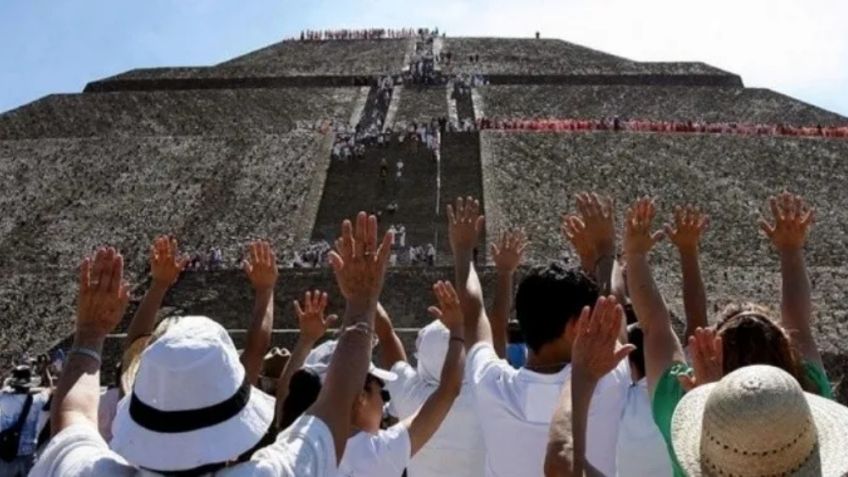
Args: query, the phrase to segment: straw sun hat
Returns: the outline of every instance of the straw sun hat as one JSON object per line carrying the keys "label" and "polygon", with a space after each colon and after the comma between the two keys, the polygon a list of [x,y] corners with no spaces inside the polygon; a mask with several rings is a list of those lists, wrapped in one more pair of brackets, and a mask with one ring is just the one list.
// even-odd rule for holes
{"label": "straw sun hat", "polygon": [[777,475],[812,476],[848,476],[848,408],[827,399],[805,392],[791,375],[776,367],[760,365],[742,367],[727,375],[719,382],[701,386],[685,395],[676,408],[672,422],[672,439],[675,453],[681,466],[688,476],[754,476]]}

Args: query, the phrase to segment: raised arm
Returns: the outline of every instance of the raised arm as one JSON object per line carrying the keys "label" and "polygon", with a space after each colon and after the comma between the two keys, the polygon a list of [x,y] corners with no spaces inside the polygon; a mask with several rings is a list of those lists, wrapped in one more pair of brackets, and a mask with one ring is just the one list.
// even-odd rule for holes
{"label": "raised arm", "polygon": [[294,373],[301,369],[309,353],[317,341],[325,335],[329,327],[338,320],[336,314],[325,318],[324,314],[328,301],[327,293],[316,290],[312,292],[305,292],[302,306],[297,300],[293,301],[293,306],[298,322],[300,332],[296,343],[289,359],[280,375],[277,387],[276,400],[276,420],[278,427],[282,418],[283,406],[289,392],[289,384]]}
{"label": "raised arm", "polygon": [[497,271],[496,290],[492,315],[491,326],[495,351],[500,358],[505,359],[508,338],[507,331],[510,312],[512,307],[514,275],[523,258],[523,252],[527,245],[526,235],[523,229],[514,229],[503,233],[498,244],[493,243],[491,247],[493,260]]}
{"label": "raised arm", "polygon": [[270,346],[274,314],[274,289],[278,276],[276,257],[268,242],[262,240],[258,240],[250,243],[248,250],[248,257],[243,263],[243,268],[249,279],[254,289],[254,303],[251,322],[248,328],[246,345],[241,357],[241,361],[245,368],[249,382],[255,385],[260,375],[264,356]]}
{"label": "raised arm", "polygon": [[429,311],[440,320],[450,332],[449,345],[441,374],[439,385],[423,404],[418,413],[405,421],[409,433],[411,445],[411,455],[414,456],[429,440],[438,429],[450,410],[461,389],[465,355],[463,329],[463,317],[457,293],[451,283],[438,281],[433,287],[439,306],[435,307],[430,307]]}
{"label": "raised arm", "polygon": [[636,348],[632,345],[623,345],[618,342],[619,324],[623,318],[624,312],[613,296],[599,298],[591,312],[588,306],[583,309],[577,323],[577,332],[572,353],[572,379],[564,388],[551,423],[550,436],[545,459],[545,477],[601,475],[586,459],[588,416],[592,396],[599,380],[614,369],[622,359]]}
{"label": "raised arm", "polygon": [[387,232],[378,248],[377,235],[378,227],[376,217],[359,212],[355,225],[346,219],[342,225],[342,236],[337,242],[337,249],[331,252],[329,257],[340,291],[347,301],[343,321],[343,330],[330,363],[324,383],[316,401],[306,413],[317,417],[327,424],[333,434],[337,462],[343,456],[345,445],[350,433],[350,416],[354,401],[362,389],[371,358],[372,340],[376,307],[383,287],[384,277],[394,236]]}
{"label": "raised arm", "polygon": [[782,325],[788,330],[792,344],[806,361],[822,366],[822,360],[811,329],[811,289],[804,254],[804,248],[809,230],[814,220],[814,210],[799,196],[785,192],[769,199],[774,221],[774,226],[763,219],[759,222],[761,228],[777,250],[780,258],[781,277],[782,281],[781,315]]}
{"label": "raised arm", "polygon": [[72,425],[85,425],[97,429],[97,418],[100,390],[100,374],[102,348],[106,337],[119,323],[126,309],[129,299],[129,285],[123,280],[123,257],[112,248],[99,248],[93,258],[89,257],[83,261],[80,270],[80,288],[73,345],[54,392],[51,408],[51,430],[53,435]]}
{"label": "raised arm", "polygon": [[652,221],[656,213],[654,200],[646,197],[636,201],[628,211],[624,233],[624,250],[627,262],[627,271],[626,276],[630,297],[644,336],[644,350],[647,380],[651,397],[660,376],[675,362],[686,362],[681,345],[671,326],[670,317],[664,301],[654,281],[648,260],[648,256],[652,248],[663,236],[661,232],[651,233]]}
{"label": "raised arm", "polygon": [[177,240],[161,234],[155,239],[150,251],[149,263],[151,276],[151,283],[149,288],[138,307],[127,329],[127,334],[123,346],[125,350],[139,338],[152,334],[156,324],[156,316],[161,306],[168,289],[175,283],[188,262],[188,257],[179,255]]}
{"label": "raised arm", "polygon": [[460,197],[455,201],[455,207],[449,204],[447,208],[449,236],[454,259],[455,271],[455,279],[459,298],[463,313],[465,328],[466,348],[469,349],[481,341],[493,343],[491,324],[485,311],[482,288],[473,263],[473,251],[479,241],[479,235],[484,225],[484,217],[479,214],[479,202],[471,197],[464,199]]}
{"label": "raised arm", "polygon": [[391,319],[387,312],[379,302],[376,311],[375,330],[379,343],[380,350],[379,357],[380,366],[389,370],[397,363],[401,361],[407,362],[407,356],[402,342],[394,330]]}
{"label": "raised arm", "polygon": [[683,291],[683,300],[686,317],[686,325],[684,342],[688,342],[689,338],[693,336],[697,328],[704,328],[708,327],[706,294],[699,263],[699,243],[709,224],[709,217],[691,204],[683,207],[677,206],[674,213],[674,225],[665,224],[664,228],[667,235],[679,252],[682,269]]}

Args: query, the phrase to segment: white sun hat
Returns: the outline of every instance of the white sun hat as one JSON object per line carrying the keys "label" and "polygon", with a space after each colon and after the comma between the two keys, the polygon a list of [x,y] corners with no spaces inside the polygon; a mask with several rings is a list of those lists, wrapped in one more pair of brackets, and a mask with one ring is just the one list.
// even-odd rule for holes
{"label": "white sun hat", "polygon": [[[332,357],[338,344],[337,340],[329,340],[311,350],[304,362],[304,367],[316,372],[323,384]],[[396,373],[377,367],[372,363],[369,363],[369,368],[368,373],[384,382],[393,382],[399,378]]]}
{"label": "white sun hat", "polygon": [[206,317],[187,316],[175,319],[174,323],[142,353],[132,392],[120,401],[113,425],[113,438],[109,446],[132,464],[145,469],[164,472],[184,470],[230,461],[254,447],[269,430],[274,416],[274,399],[250,384],[230,336],[222,326]]}
{"label": "white sun hat", "polygon": [[440,320],[434,320],[426,326],[420,329],[417,335],[416,344],[417,371],[420,377],[426,382],[437,385],[440,381],[442,369],[444,365],[446,355],[450,344],[450,331],[444,326]]}
{"label": "white sun hat", "polygon": [[744,366],[728,375],[718,382],[701,386],[686,394],[676,408],[672,421],[672,440],[675,453],[682,468],[688,476],[760,476],[764,475],[831,476],[848,475],[848,408],[830,400],[803,391],[795,378],[779,368],[763,365]]}

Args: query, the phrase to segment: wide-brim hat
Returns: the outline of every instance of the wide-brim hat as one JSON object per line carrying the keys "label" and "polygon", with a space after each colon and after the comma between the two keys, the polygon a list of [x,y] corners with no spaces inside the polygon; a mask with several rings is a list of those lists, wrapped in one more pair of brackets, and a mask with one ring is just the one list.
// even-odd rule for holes
{"label": "wide-brim hat", "polygon": [[[311,351],[305,360],[304,367],[314,371],[319,377],[323,383],[326,377],[330,362],[338,343],[338,340],[328,340],[315,348]],[[368,373],[386,383],[395,381],[399,378],[396,373],[380,368],[376,367],[373,363],[369,363],[369,368]]]}
{"label": "wide-brim hat", "polygon": [[233,460],[256,446],[269,430],[274,417],[274,399],[249,384],[232,341],[225,329],[207,317],[181,317],[142,353],[132,393],[124,397],[119,404],[112,428],[113,436],[109,446],[133,465],[150,470],[167,472],[185,470]]}
{"label": "wide-brim hat", "polygon": [[803,391],[795,378],[779,368],[762,365],[742,367],[726,376],[720,382],[703,385],[687,393],[679,403],[673,415],[671,433],[674,450],[679,463],[688,476],[734,475],[740,476],[779,475],[841,476],[848,475],[848,408],[828,399]]}

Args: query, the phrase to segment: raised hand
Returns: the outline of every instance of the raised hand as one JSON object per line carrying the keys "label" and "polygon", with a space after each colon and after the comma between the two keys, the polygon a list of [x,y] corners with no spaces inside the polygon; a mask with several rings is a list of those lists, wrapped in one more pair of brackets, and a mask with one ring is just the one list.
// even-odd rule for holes
{"label": "raised hand", "polygon": [[678,380],[685,390],[689,391],[700,385],[719,381],[723,376],[723,346],[722,339],[712,328],[698,328],[695,331],[694,335],[689,337],[689,347],[693,368],[693,375],[678,375]]}
{"label": "raised hand", "polygon": [[599,253],[596,249],[594,244],[586,229],[586,225],[580,217],[576,215],[562,214],[561,231],[564,238],[570,242],[578,255],[584,270],[592,271],[598,258]]}
{"label": "raised hand", "polygon": [[153,282],[169,287],[174,284],[189,261],[188,257],[179,255],[178,251],[177,240],[165,235],[161,235],[156,237],[151,247],[149,263]]}
{"label": "raised hand", "polygon": [[439,306],[432,306],[427,309],[433,316],[441,321],[452,333],[457,330],[461,330],[463,325],[463,316],[459,301],[458,295],[452,284],[448,281],[438,281],[433,286],[433,290]]}
{"label": "raised hand", "polygon": [[465,199],[460,197],[456,199],[454,207],[448,203],[447,208],[449,235],[450,244],[454,255],[465,253],[470,254],[477,245],[479,241],[479,235],[483,228],[484,224],[484,218],[480,213],[480,206],[479,201],[469,196]]}
{"label": "raised hand", "polygon": [[776,248],[781,252],[795,250],[803,248],[810,227],[814,220],[814,209],[808,205],[802,197],[785,191],[779,195],[768,198],[774,221],[774,225],[770,224],[764,217],[759,220],[760,227]]}
{"label": "raised hand", "polygon": [[496,269],[502,273],[514,273],[521,262],[523,257],[523,253],[528,244],[526,235],[523,229],[513,229],[502,233],[500,240],[497,244],[493,243],[491,247],[493,259]]}
{"label": "raised hand", "polygon": [[592,310],[587,306],[583,308],[577,323],[577,332],[572,351],[572,364],[575,375],[585,378],[591,381],[597,381],[605,375],[612,371],[628,354],[636,349],[633,345],[621,345],[618,340],[622,323],[624,316],[624,312],[614,296],[600,297]]}
{"label": "raised hand", "polygon": [[709,223],[709,216],[702,212],[696,207],[692,205],[674,207],[674,225],[666,223],[664,226],[665,233],[678,250],[683,251],[690,251],[697,250],[701,238],[708,227]]}
{"label": "raised hand", "polygon": [[615,248],[614,200],[608,196],[602,197],[595,193],[582,192],[576,195],[576,205],[582,220],[585,225],[585,233],[599,255],[614,254]]}
{"label": "raised hand", "polygon": [[331,315],[325,318],[324,314],[328,301],[328,297],[327,293],[316,290],[313,292],[308,291],[304,293],[303,306],[296,300],[293,301],[293,305],[299,326],[301,337],[308,340],[313,343],[325,335],[329,327],[333,325],[337,320],[337,315]]}
{"label": "raised hand", "polygon": [[113,247],[98,249],[93,257],[88,257],[83,260],[80,269],[80,288],[77,313],[76,326],[77,338],[82,336],[87,337],[102,338],[114,330],[123,316],[129,302],[129,284],[123,279],[123,257]]}
{"label": "raised hand", "polygon": [[257,240],[250,243],[248,247],[248,255],[247,259],[243,261],[242,266],[255,290],[266,290],[273,289],[278,278],[278,270],[276,260],[276,256],[269,243],[263,240]]}
{"label": "raised hand", "polygon": [[631,256],[647,254],[653,247],[658,242],[662,239],[664,235],[661,231],[651,232],[652,221],[656,214],[655,201],[647,196],[636,200],[627,213],[624,235],[624,246],[625,258]]}
{"label": "raised hand", "polygon": [[336,250],[330,252],[329,257],[330,264],[334,271],[338,285],[342,294],[348,301],[361,304],[376,305],[383,286],[385,272],[394,237],[390,231],[385,234],[378,248],[377,243],[378,224],[375,216],[361,212],[356,216],[355,225],[346,219],[342,225],[342,235],[336,242]]}

